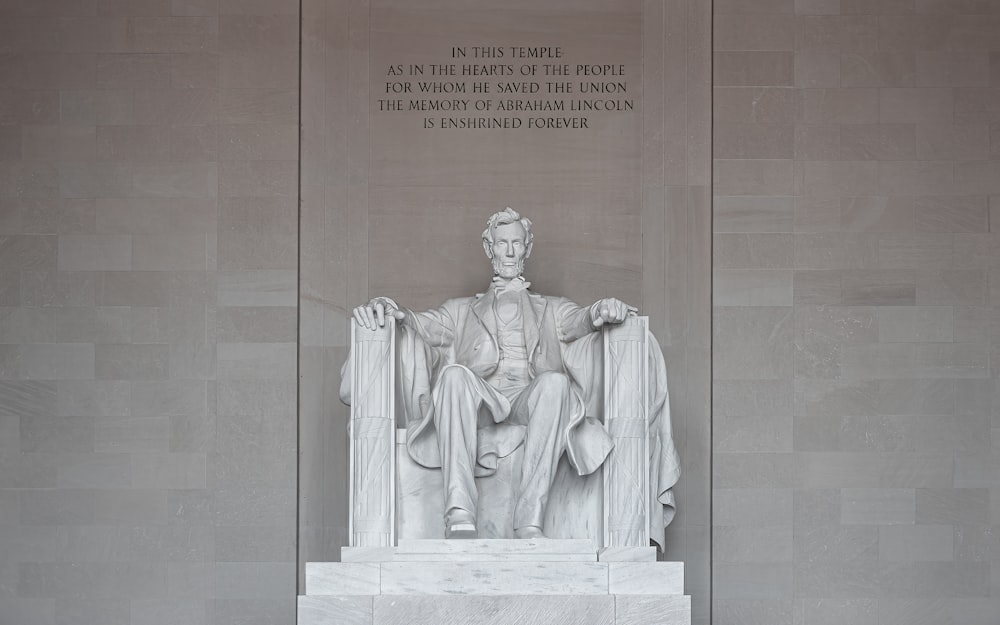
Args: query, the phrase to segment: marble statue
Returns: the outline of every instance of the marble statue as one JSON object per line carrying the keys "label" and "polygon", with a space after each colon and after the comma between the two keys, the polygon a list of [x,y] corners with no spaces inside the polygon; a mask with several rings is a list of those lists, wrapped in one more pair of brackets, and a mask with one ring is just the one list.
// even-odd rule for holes
{"label": "marble statue", "polygon": [[[513,533],[519,539],[545,538],[544,518],[557,468],[564,455],[580,476],[591,474],[605,463],[612,449],[630,438],[639,442],[632,467],[623,474],[626,483],[641,472],[643,487],[610,506],[624,509],[650,492],[658,510],[641,535],[656,539],[673,516],[672,488],[679,475],[679,464],[671,436],[665,369],[659,348],[643,324],[634,361],[649,380],[640,385],[649,392],[649,409],[644,408],[640,431],[618,439],[606,421],[603,385],[606,347],[600,343],[601,327],[622,324],[637,314],[637,309],[616,298],[601,299],[584,308],[564,298],[536,294],[522,275],[532,248],[531,222],[510,207],[491,216],[481,237],[495,275],[484,294],[450,300],[434,311],[415,312],[399,305],[389,297],[379,296],[353,310],[355,327],[375,332],[393,321],[400,326],[399,368],[401,403],[406,419],[406,450],[418,465],[442,470],[444,481],[444,531],[447,538],[477,537],[477,477],[495,472],[498,461],[523,445],[520,483],[514,492]],[[375,375],[345,366],[340,395],[350,402],[350,375]]]}

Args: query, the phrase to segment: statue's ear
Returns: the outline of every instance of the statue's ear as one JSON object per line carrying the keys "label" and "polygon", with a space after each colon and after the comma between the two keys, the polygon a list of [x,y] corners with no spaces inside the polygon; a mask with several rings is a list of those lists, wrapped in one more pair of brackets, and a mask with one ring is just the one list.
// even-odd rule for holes
{"label": "statue's ear", "polygon": [[482,242],[484,251],[487,257],[491,260],[493,259],[493,254],[491,246],[489,240],[483,237]]}
{"label": "statue's ear", "polygon": [[525,251],[525,259],[529,258],[532,250],[533,245],[533,241],[532,241],[527,244]]}

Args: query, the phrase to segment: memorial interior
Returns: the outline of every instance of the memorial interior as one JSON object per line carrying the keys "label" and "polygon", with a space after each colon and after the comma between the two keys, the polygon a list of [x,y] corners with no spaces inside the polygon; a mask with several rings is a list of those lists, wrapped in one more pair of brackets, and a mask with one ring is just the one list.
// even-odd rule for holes
{"label": "memorial interior", "polygon": [[532,218],[537,245],[526,274],[535,289],[583,302],[614,296],[638,307],[664,352],[681,477],[661,559],[682,562],[694,623],[721,625],[930,624],[995,625],[1000,617],[1000,402],[997,390],[1000,188],[1000,3],[995,0],[523,0],[0,0],[0,622],[30,625],[249,625],[294,622],[306,562],[336,561],[348,539],[348,409],[337,396],[351,308],[383,293],[418,311],[487,288],[489,267],[477,239],[487,216],[510,205]]}

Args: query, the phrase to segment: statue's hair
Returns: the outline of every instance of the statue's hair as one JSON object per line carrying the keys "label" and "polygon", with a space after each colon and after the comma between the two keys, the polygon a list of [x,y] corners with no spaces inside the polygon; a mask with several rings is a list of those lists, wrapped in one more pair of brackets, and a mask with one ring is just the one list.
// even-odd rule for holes
{"label": "statue's hair", "polygon": [[530,248],[533,236],[531,231],[532,223],[529,218],[522,218],[520,214],[514,209],[509,207],[492,215],[487,221],[487,226],[482,235],[484,246],[489,250],[493,243],[494,239],[494,230],[499,226],[514,223],[520,223],[524,229],[525,233],[525,246]]}

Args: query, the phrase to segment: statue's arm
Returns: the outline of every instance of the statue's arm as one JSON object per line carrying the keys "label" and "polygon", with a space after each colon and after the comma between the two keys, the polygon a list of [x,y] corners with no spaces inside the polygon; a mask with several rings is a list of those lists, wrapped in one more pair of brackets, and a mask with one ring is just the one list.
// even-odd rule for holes
{"label": "statue's arm", "polygon": [[434,347],[447,347],[453,342],[456,332],[455,316],[447,302],[442,307],[432,310],[417,312],[404,308],[399,309],[404,315],[401,320],[402,325],[406,328],[412,329],[427,345]]}
{"label": "statue's arm", "polygon": [[447,304],[436,310],[417,312],[400,306],[390,298],[381,296],[374,298],[366,304],[356,307],[353,312],[354,319],[361,326],[372,330],[384,325],[386,317],[393,317],[405,328],[413,330],[429,345],[436,347],[448,346],[454,340],[455,328],[454,317]]}
{"label": "statue's arm", "polygon": [[565,342],[570,342],[578,339],[597,330],[607,323],[616,324],[623,322],[627,316],[637,314],[637,309],[616,298],[605,298],[597,301],[587,307],[582,307],[569,300],[561,298],[556,307],[557,322],[561,339]]}
{"label": "statue's arm", "polygon": [[582,307],[566,298],[558,298],[555,307],[556,322],[560,340],[569,343],[594,332],[596,328],[593,324],[589,307]]}

